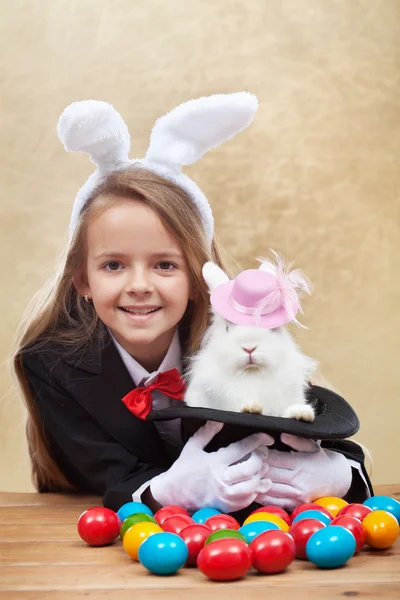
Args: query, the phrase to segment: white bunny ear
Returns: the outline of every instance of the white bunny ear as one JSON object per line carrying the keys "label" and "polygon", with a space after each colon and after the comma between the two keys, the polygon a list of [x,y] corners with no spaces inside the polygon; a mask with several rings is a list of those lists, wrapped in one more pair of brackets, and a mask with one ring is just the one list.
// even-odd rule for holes
{"label": "white bunny ear", "polygon": [[114,169],[122,162],[127,162],[130,145],[130,136],[127,126],[121,116],[111,104],[101,101],[88,100],[88,101],[75,102],[66,107],[59,119],[57,127],[58,136],[67,151],[80,151],[88,153],[92,162],[102,171],[110,171]]}
{"label": "white bunny ear", "polygon": [[228,275],[217,265],[210,261],[203,265],[202,270],[202,274],[210,292],[212,292],[215,288],[224,283],[230,281]]}
{"label": "white bunny ear", "polygon": [[150,143],[145,159],[147,161],[170,165],[176,168],[196,162],[208,151],[229,139],[247,127],[251,122],[257,109],[258,103],[256,96],[246,92],[241,92],[230,94],[221,94],[204,97],[184,103],[157,120],[151,134]]}

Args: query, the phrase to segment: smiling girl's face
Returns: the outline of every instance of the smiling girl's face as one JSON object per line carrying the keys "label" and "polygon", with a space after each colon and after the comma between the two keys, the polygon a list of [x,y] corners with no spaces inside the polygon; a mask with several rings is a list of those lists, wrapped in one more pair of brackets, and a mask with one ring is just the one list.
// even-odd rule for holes
{"label": "smiling girl's face", "polygon": [[149,371],[157,368],[168,350],[178,323],[184,315],[190,296],[190,278],[187,262],[178,244],[165,227],[156,213],[141,201],[121,200],[90,221],[87,230],[86,282],[76,286],[80,294],[89,296],[100,319],[111,331],[118,342],[141,364]]}

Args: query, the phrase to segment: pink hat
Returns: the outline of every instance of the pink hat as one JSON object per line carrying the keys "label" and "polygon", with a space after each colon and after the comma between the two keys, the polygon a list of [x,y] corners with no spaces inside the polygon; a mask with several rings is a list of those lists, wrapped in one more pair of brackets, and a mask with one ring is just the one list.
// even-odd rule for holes
{"label": "pink hat", "polygon": [[301,326],[295,317],[298,311],[302,312],[301,305],[297,289],[302,289],[310,294],[311,282],[299,271],[288,272],[283,269],[283,262],[271,269],[271,264],[266,261],[265,264],[268,270],[263,270],[263,264],[258,270],[250,269],[242,272],[233,280],[219,285],[212,291],[210,300],[215,312],[231,322],[239,325],[256,326],[266,328],[274,328],[285,324],[291,321]]}

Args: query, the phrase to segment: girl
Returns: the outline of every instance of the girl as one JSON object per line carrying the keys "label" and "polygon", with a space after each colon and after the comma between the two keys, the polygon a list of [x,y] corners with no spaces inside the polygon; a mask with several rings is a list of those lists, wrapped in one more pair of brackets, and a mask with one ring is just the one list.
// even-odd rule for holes
{"label": "girl", "polygon": [[[257,107],[257,100],[248,94],[210,96],[184,104],[156,122],[145,159],[129,161],[129,133],[120,115],[109,104],[91,101],[71,104],[60,118],[58,132],[67,150],[86,150],[98,168],[77,195],[71,219],[70,238],[63,262],[52,283],[36,298],[21,329],[13,363],[28,411],[27,433],[35,485],[40,492],[74,492],[103,494],[105,505],[115,510],[132,499],[144,502],[155,510],[162,505],[178,504],[192,511],[208,505],[229,513],[248,507],[253,501],[292,508],[323,495],[336,495],[355,501],[366,498],[371,490],[361,449],[353,442],[336,442],[336,447],[282,434],[282,440],[298,452],[292,452],[267,452],[273,441],[266,433],[255,434],[211,454],[203,450],[223,424],[207,422],[183,447],[178,421],[152,423],[143,419],[152,408],[162,408],[181,401],[183,388],[180,376],[189,357],[197,351],[209,317],[209,297],[201,275],[202,265],[210,259],[225,269],[213,232],[211,208],[198,186],[180,171],[182,165],[196,161],[204,152],[236,134],[250,123]],[[134,387],[138,406],[129,409],[122,400]]]}

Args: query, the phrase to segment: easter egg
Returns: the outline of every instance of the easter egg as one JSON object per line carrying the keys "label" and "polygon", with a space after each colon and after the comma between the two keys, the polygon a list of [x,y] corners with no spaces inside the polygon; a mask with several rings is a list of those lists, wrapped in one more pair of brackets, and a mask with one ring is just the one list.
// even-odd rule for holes
{"label": "easter egg", "polygon": [[214,515],[208,518],[205,522],[206,525],[211,528],[212,531],[215,531],[223,529],[230,529],[239,530],[240,526],[239,522],[233,517],[229,515],[223,514],[218,515]]}
{"label": "easter egg", "polygon": [[283,572],[291,563],[295,557],[295,542],[290,534],[281,530],[271,530],[260,534],[251,542],[249,547],[253,554],[253,566],[258,572],[271,574]]}
{"label": "easter egg", "polygon": [[78,533],[82,540],[92,546],[102,546],[110,544],[118,537],[121,524],[120,519],[116,513],[110,509],[101,506],[90,508],[83,512],[78,519],[77,526]]}
{"label": "easter egg", "polygon": [[153,516],[153,511],[149,507],[142,503],[138,502],[128,502],[121,506],[117,513],[122,523],[125,519],[129,516],[136,513],[143,513],[148,515]]}
{"label": "easter egg", "polygon": [[301,520],[308,519],[312,519],[317,520],[321,522],[326,525],[330,524],[332,520],[333,519],[320,511],[314,510],[308,510],[298,514],[293,520],[293,524]]}
{"label": "easter egg", "polygon": [[327,526],[320,521],[315,519],[300,519],[290,526],[289,533],[294,539],[296,551],[296,558],[301,559],[307,559],[306,550],[306,545],[310,537],[317,531]]}
{"label": "easter egg", "polygon": [[286,532],[289,530],[289,526],[286,521],[284,521],[281,517],[271,513],[258,512],[250,515],[246,519],[243,523],[243,525],[256,521],[268,521],[276,524],[281,530]]}
{"label": "easter egg", "polygon": [[188,549],[188,557],[186,563],[189,566],[196,565],[197,558],[200,551],[201,551],[205,544],[206,539],[210,536],[211,532],[210,528],[204,524],[198,523],[194,523],[189,525],[180,531],[179,535],[183,540],[185,542]]}
{"label": "easter egg", "polygon": [[329,496],[327,497],[322,497],[317,499],[313,501],[313,505],[314,504],[321,506],[325,508],[335,517],[340,510],[349,503],[339,497]]}
{"label": "easter egg", "polygon": [[190,516],[183,514],[175,514],[167,518],[163,521],[161,526],[164,531],[172,533],[179,534],[183,529],[189,525],[195,523]]}
{"label": "easter egg", "polygon": [[216,515],[223,514],[219,510],[212,508],[203,508],[196,511],[196,512],[192,514],[192,518],[194,522],[202,524],[210,517]]}
{"label": "easter egg", "polygon": [[149,536],[140,546],[138,552],[138,558],[141,564],[151,572],[158,575],[169,575],[177,572],[185,563],[188,557],[188,549],[183,539],[174,533],[162,532]]}
{"label": "easter egg", "polygon": [[141,522],[135,524],[127,530],[123,538],[122,543],[124,549],[130,557],[137,561],[138,559],[138,552],[141,545],[146,539],[154,534],[162,532],[162,530],[160,526],[151,522]]}
{"label": "easter egg", "polygon": [[197,561],[197,565],[200,571],[210,579],[218,581],[232,581],[243,577],[249,570],[252,564],[252,554],[248,545],[241,540],[233,538],[223,538],[207,545],[200,551]]}
{"label": "easter egg", "polygon": [[356,548],[355,553],[359,552],[366,540],[367,533],[363,525],[360,520],[354,517],[348,515],[336,516],[331,523],[332,527],[334,525],[344,527],[350,531],[354,535],[356,542]]}
{"label": "easter egg", "polygon": [[392,514],[400,525],[400,502],[395,499],[391,498],[387,496],[379,495],[381,496],[374,496],[365,500],[363,504],[367,507],[374,511],[377,510],[383,510]]}
{"label": "easter egg", "polygon": [[270,514],[274,514],[280,517],[290,526],[292,521],[291,517],[289,515],[284,509],[270,505],[269,505],[258,508],[251,513],[251,514],[255,514],[259,512],[266,512]]}
{"label": "easter egg", "polygon": [[356,518],[361,521],[373,510],[367,506],[363,504],[357,503],[353,503],[345,506],[337,513],[337,516],[351,516]]}
{"label": "easter egg", "polygon": [[122,540],[127,530],[135,524],[141,522],[152,522],[156,524],[158,523],[154,518],[147,514],[143,513],[134,513],[125,519],[121,525],[120,530],[120,536],[121,540]]}
{"label": "easter egg", "polygon": [[374,510],[363,519],[362,524],[367,533],[366,538],[367,545],[375,549],[386,549],[392,546],[399,536],[399,526],[396,518],[391,513],[381,510]]}
{"label": "easter egg", "polygon": [[254,521],[243,525],[238,531],[246,538],[246,542],[250,544],[253,539],[265,531],[274,530],[281,530],[275,523],[264,521]]}
{"label": "easter egg", "polygon": [[217,530],[210,534],[208,538],[206,539],[205,544],[213,543],[217,540],[225,538],[234,538],[239,539],[247,543],[246,537],[237,530],[229,529],[223,529],[221,530]]}
{"label": "easter egg", "polygon": [[159,509],[154,515],[154,517],[160,526],[168,517],[175,515],[183,515],[190,516],[187,510],[177,505],[169,505]]}
{"label": "easter egg", "polygon": [[331,525],[323,528],[315,532],[308,540],[306,546],[306,553],[307,557],[312,563],[321,568],[334,568],[339,567],[346,563],[354,554],[356,549],[356,541],[354,536],[349,530],[337,525]]}

